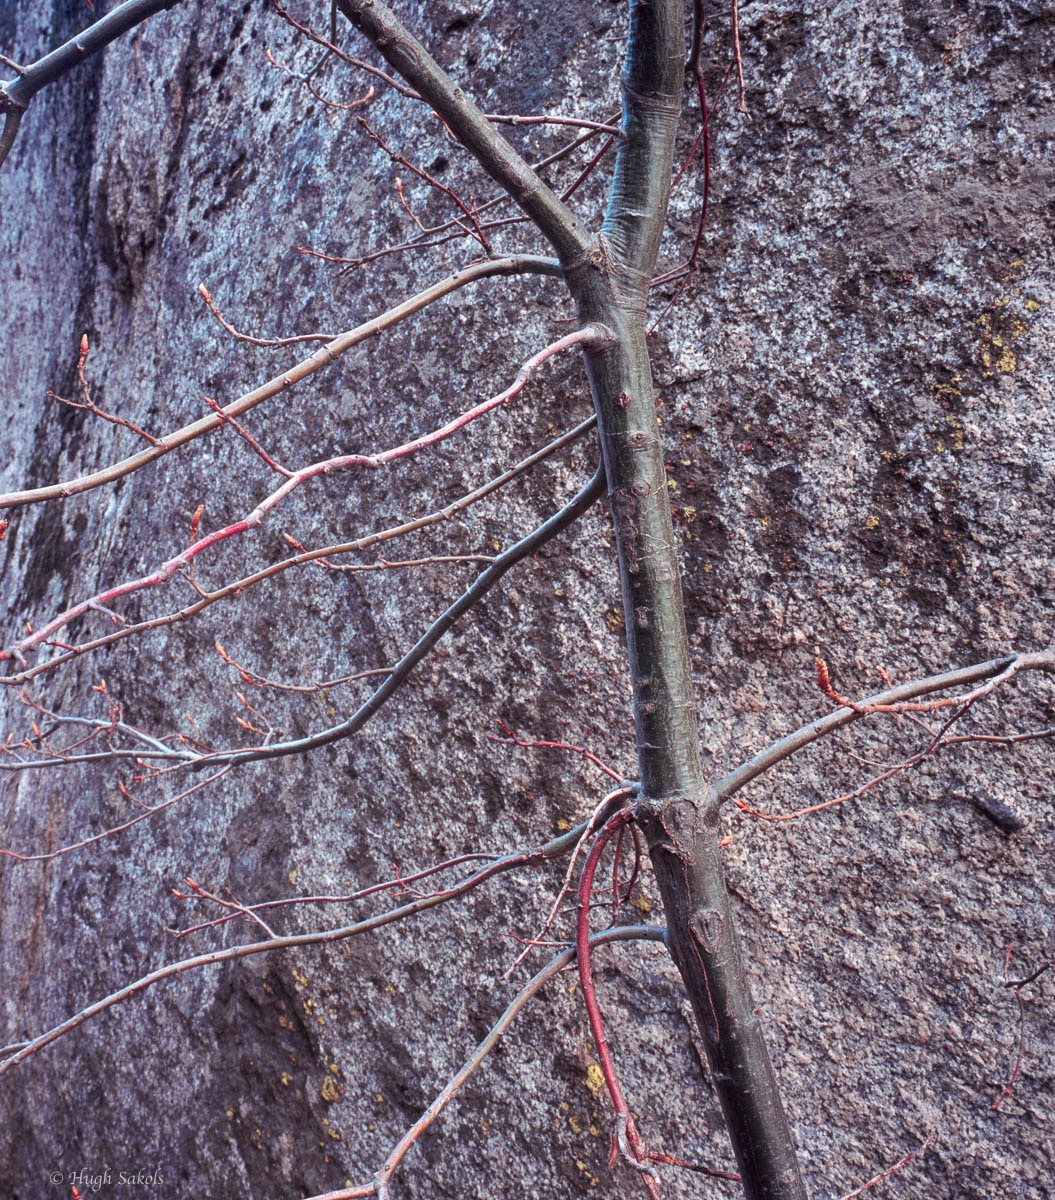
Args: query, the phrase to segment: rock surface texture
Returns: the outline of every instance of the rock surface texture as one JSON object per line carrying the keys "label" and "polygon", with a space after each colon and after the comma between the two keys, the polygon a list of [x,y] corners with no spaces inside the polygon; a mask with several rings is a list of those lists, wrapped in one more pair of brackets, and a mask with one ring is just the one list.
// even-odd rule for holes
{"label": "rock surface texture", "polygon": [[[712,115],[712,188],[700,270],[652,335],[706,760],[716,779],[770,742],[832,708],[814,682],[814,654],[827,659],[838,691],[861,697],[895,682],[1006,654],[1054,645],[1055,20],[1047,3],[755,2],[740,5],[747,114],[738,113],[735,72]],[[347,110],[372,80],[336,62],[301,82],[319,55],[262,0],[223,6],[184,0],[36,98],[0,177],[2,296],[0,490],[37,486],[97,469],[146,445],[134,432],[46,398],[79,396],[75,368],[83,332],[95,403],[159,437],[286,369],[314,347],[259,348],[232,340],[202,304],[200,282],[234,325],[265,338],[348,329],[477,256],[462,240],[344,270],[297,247],[353,258],[415,235],[394,183],[426,226],[450,219],[450,205],[368,139],[361,116],[404,156],[481,202],[494,192],[427,111],[377,80],[371,101]],[[750,971],[812,1197],[842,1197],[934,1136],[926,1152],[882,1185],[883,1197],[1044,1200],[1055,1195],[1055,969],[1015,993],[1004,986],[1055,957],[1055,744],[952,748],[852,801],[784,824],[729,810],[725,851]],[[259,935],[237,921],[178,940],[171,934],[217,911],[171,895],[185,876],[244,901],[349,892],[466,851],[533,847],[586,817],[610,784],[580,755],[498,744],[498,719],[524,737],[582,744],[631,778],[636,767],[611,524],[602,507],[505,577],[362,734],[309,756],[243,767],[125,832],[45,862],[0,860],[0,1042],[18,1043],[164,962]],[[68,1196],[75,1172],[112,1173],[97,1195],[290,1200],[367,1179],[516,993],[505,973],[552,903],[560,874],[523,871],[413,921],[351,942],[229,962],[158,986],[79,1029],[0,1078],[0,1196]],[[260,740],[240,720],[300,737],[352,712],[370,681],[300,692],[253,688],[216,651],[279,683],[327,681],[391,664],[481,568],[476,561],[372,572],[292,571],[183,622],[36,678],[29,691],[48,710],[107,718],[106,692],[136,727],[231,746]],[[247,415],[246,430],[288,467],[410,440],[508,385],[524,359],[574,326],[560,280],[531,277],[485,281],[373,341]],[[417,1200],[644,1194],[635,1171],[608,1167],[611,1119],[574,978],[563,974],[537,1000],[403,1166],[392,1195]],[[4,646],[77,601],[155,568],[186,547],[199,504],[202,535],[245,517],[279,480],[229,427],[99,491],[13,512],[0,551]],[[512,403],[435,449],[381,469],[338,472],[304,486],[257,528],[199,561],[200,581],[211,587],[290,553],[285,534],[310,547],[338,542],[444,506],[590,414],[581,365],[565,355]],[[488,111],[611,117],[617,108],[625,6],[602,1],[406,0],[399,14]],[[645,1141],[671,1155],[728,1169],[731,1157],[676,973],[660,945],[629,944],[597,952],[599,987],[624,1084]],[[0,781],[0,847],[43,855],[120,823],[153,805],[199,780],[137,782],[132,764],[4,774]],[[562,505],[594,470],[592,434],[477,507],[360,561],[494,554]],[[784,814],[850,792],[921,745],[917,723],[875,720],[797,758],[742,794],[754,809]],[[11,0],[0,13],[0,52],[30,62],[92,19],[78,0]],[[1006,733],[1055,725],[1052,680],[1040,677],[980,704],[974,728]],[[704,181],[694,166],[675,190],[663,261],[673,268],[691,247]],[[181,578],[113,605],[129,621],[188,604],[196,594]],[[703,56],[712,101],[733,58],[729,16],[709,17]],[[374,910],[367,903],[275,916],[281,930],[336,925]],[[737,1186],[663,1168],[663,1196],[737,1195]],[[0,700],[15,743],[49,723],[9,687]],[[539,159],[575,134],[521,126],[509,137]],[[495,230],[495,250],[546,252],[523,224]],[[583,220],[599,225],[605,182],[595,175],[577,195]],[[59,637],[81,640],[116,628],[95,610]],[[636,919],[662,920],[647,873],[635,893]],[[326,30],[329,5],[302,0],[292,15]],[[586,149],[550,175],[567,185],[590,158]],[[687,87],[684,152],[699,127]],[[341,46],[377,62],[346,26]]]}

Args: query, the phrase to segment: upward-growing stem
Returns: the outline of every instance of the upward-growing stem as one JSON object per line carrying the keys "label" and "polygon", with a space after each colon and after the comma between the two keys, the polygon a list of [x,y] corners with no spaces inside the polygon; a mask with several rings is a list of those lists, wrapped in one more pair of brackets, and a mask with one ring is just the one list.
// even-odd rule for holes
{"label": "upward-growing stem", "polygon": [[338,0],[340,9],[442,116],[453,132],[521,206],[556,249],[583,322],[605,331],[605,339],[586,350],[617,540],[642,792],[636,815],[646,833],[667,916],[669,946],[691,997],[748,1200],[806,1200],[793,1145],[745,975],[716,840],[717,801],[702,775],[690,656],[645,333],[647,296],[666,217],[684,59],[684,0],[630,0],[630,40],[623,80],[623,132],[603,228],[592,241],[574,215],[542,183],[379,0]]}
{"label": "upward-growing stem", "polygon": [[644,325],[645,302],[665,219],[682,80],[683,45],[681,0],[631,0],[630,42],[623,82],[623,136],[603,231],[589,259],[566,273],[584,319],[605,326],[616,334],[608,344],[586,355],[597,413],[618,547],[642,791],[637,816],[645,831],[667,915],[669,945],[690,995],[748,1200],[805,1200],[805,1191],[758,1017],[748,987],[716,839],[717,803],[701,772],[690,654]]}

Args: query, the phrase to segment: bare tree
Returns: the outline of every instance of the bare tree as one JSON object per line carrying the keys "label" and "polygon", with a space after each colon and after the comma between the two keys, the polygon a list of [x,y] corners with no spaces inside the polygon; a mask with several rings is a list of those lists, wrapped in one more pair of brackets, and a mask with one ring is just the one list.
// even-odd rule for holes
{"label": "bare tree", "polygon": [[[524,736],[500,723],[492,746],[577,757],[611,775],[614,788],[590,797],[584,820],[522,851],[445,853],[435,865],[347,888],[257,900],[187,875],[174,898],[203,912],[179,937],[221,928],[229,943],[168,962],[34,1030],[19,1018],[0,1067],[7,1074],[65,1035],[159,982],[221,962],[347,941],[461,898],[499,875],[559,864],[554,891],[513,970],[552,938],[558,953],[521,986],[480,1044],[363,1180],[327,1191],[327,1197],[387,1196],[397,1170],[541,987],[575,962],[600,1083],[613,1106],[611,1164],[621,1156],[638,1191],[662,1195],[661,1166],[725,1180],[752,1198],[805,1197],[805,1184],[745,967],[722,859],[721,808],[730,801],[755,820],[801,819],[847,802],[958,747],[992,742],[1007,748],[1050,738],[1053,726],[1008,702],[1006,727],[980,714],[1026,673],[1055,671],[1051,650],[1015,650],[964,668],[894,684],[860,701],[842,694],[817,656],[816,684],[832,711],[725,771],[704,764],[671,498],[672,450],[662,437],[649,335],[686,296],[699,270],[709,202],[713,105],[733,94],[747,113],[738,8],[722,19],[721,70],[705,58],[705,6],[672,0],[632,4],[620,43],[622,112],[489,113],[478,107],[394,13],[374,0],[337,0],[328,30],[273,3],[274,25],[289,39],[286,51],[267,50],[278,80],[285,76],[393,165],[393,211],[411,236],[344,255],[304,248],[337,268],[369,269],[368,279],[440,245],[465,256],[456,270],[340,334],[308,333],[270,337],[240,332],[216,287],[199,285],[200,315],[259,353],[315,342],[318,348],[232,398],[204,398],[205,413],[169,432],[161,404],[145,418],[110,394],[89,334],[82,335],[70,389],[48,392],[52,405],[113,434],[96,466],[0,495],[0,507],[17,510],[94,495],[215,434],[254,463],[267,486],[239,479],[220,499],[191,476],[203,499],[185,512],[181,548],[157,552],[153,537],[133,548],[136,568],[58,597],[41,587],[28,625],[4,645],[5,683],[29,714],[8,739],[0,766],[19,782],[48,771],[108,782],[119,797],[89,831],[59,837],[3,848],[10,875],[88,853],[223,792],[239,797],[245,773],[346,743],[392,706],[450,633],[514,568],[550,551],[607,494],[617,560],[636,746],[634,780],[603,764],[588,741]],[[365,573],[394,576],[466,569],[478,572],[404,645],[352,670],[333,638],[340,673],[273,669],[214,637],[196,647],[213,679],[235,674],[237,713],[226,736],[191,717],[159,725],[144,702],[172,654],[169,630],[195,620],[226,630],[265,588],[275,592],[274,613],[298,625],[312,578],[329,577],[320,616]],[[372,385],[382,417],[349,444],[309,418],[335,406],[342,385],[330,382],[344,357],[434,306],[499,276],[547,287],[547,304],[568,301],[567,330],[522,354],[505,383],[430,420],[386,392],[384,369]],[[681,1146],[660,1147],[621,1086],[595,981],[594,947],[618,940],[663,940],[684,983],[737,1168],[687,1160]],[[523,421],[528,447],[517,463],[409,520],[357,495],[363,477],[469,437],[492,414],[523,403],[541,379],[567,356],[581,356],[595,413],[562,431],[553,421]],[[896,721],[909,747],[872,765],[851,791],[779,812],[746,804],[739,790],[800,751],[852,724]],[[458,536],[399,558],[355,558],[396,537],[416,538],[485,503],[503,524],[509,513],[491,499],[572,447],[576,457],[551,515],[503,544]],[[6,120],[0,154],[24,153],[30,101],[84,60],[173,4],[127,0],[80,36],[16,72],[0,93]],[[672,183],[693,170],[701,182],[679,262],[659,263]],[[379,93],[422,114],[451,149],[442,155],[374,120]],[[312,381],[305,430],[257,429],[255,409]],[[360,905],[379,894],[405,897],[398,905],[323,928],[304,915],[315,906]],[[648,857],[666,926],[625,921]],[[380,778],[359,786],[349,816],[367,836],[386,806]],[[536,125],[566,140],[534,163],[499,131]],[[100,246],[127,294],[139,288],[142,259],[124,238],[120,252]],[[1047,961],[1015,974],[1009,949],[1004,980],[1023,1010],[1023,989],[1047,978]],[[114,654],[137,694],[130,702],[101,676],[100,656]],[[340,503],[363,527],[334,536],[330,506]],[[989,365],[1013,337],[989,315]],[[1007,833],[1021,824],[1005,804],[979,805]],[[859,1195],[914,1159],[914,1152],[852,1187]],[[359,91],[335,99],[336,69],[351,66]],[[562,905],[575,888],[574,945],[562,925]],[[679,150],[679,124],[685,90],[694,102]],[[599,461],[581,449],[596,424]],[[361,35],[355,50],[345,44],[342,19]],[[606,851],[613,859],[606,887],[596,874]],[[14,793],[15,833],[29,784]],[[595,909],[606,910],[610,927],[594,933]],[[105,244],[106,204],[92,235]],[[338,1070],[327,1097],[344,1099]],[[1019,1056],[995,1110],[1019,1076]],[[456,881],[416,886],[442,872]],[[453,462],[483,463],[478,449]],[[43,538],[46,526],[9,536]],[[480,168],[498,190],[485,196]],[[937,1130],[918,1139],[929,1150]]]}

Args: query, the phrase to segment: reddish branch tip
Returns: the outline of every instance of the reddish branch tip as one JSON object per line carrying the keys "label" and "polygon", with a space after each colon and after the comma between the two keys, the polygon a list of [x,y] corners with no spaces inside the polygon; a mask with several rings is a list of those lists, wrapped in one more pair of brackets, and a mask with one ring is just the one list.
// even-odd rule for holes
{"label": "reddish branch tip", "polygon": [[828,667],[825,660],[819,657],[815,657],[817,680],[818,685],[821,691],[827,696],[831,697],[832,691]]}
{"label": "reddish branch tip", "polygon": [[192,544],[196,541],[202,516],[204,511],[204,504],[199,504],[192,516],[190,526],[190,543]]}
{"label": "reddish branch tip", "polygon": [[827,698],[840,707],[848,707],[857,711],[861,711],[853,701],[843,696],[835,690],[831,682],[828,667],[826,661],[819,657],[815,657],[818,686]]}

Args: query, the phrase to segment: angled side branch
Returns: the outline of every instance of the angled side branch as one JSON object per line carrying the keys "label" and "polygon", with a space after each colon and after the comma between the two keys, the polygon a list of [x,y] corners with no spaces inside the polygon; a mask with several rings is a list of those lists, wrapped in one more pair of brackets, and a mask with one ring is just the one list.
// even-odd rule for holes
{"label": "angled side branch", "polygon": [[584,253],[591,240],[589,233],[566,205],[554,194],[533,169],[495,129],[487,117],[448,76],[428,52],[380,0],[336,0],[341,13],[376,47],[393,69],[419,92],[489,175],[503,187],[549,241],[565,265]]}
{"label": "angled side branch", "polygon": [[127,0],[82,33],[74,36],[40,60],[21,70],[16,80],[0,84],[0,111],[6,114],[5,125],[0,138],[0,166],[6,157],[16,136],[21,116],[34,96],[45,87],[54,82],[87,59],[155,14],[176,6],[181,0]]}
{"label": "angled side branch", "polygon": [[474,282],[495,276],[531,273],[554,275],[561,273],[557,260],[522,254],[479,262],[458,271],[380,315],[342,334],[284,372],[240,397],[220,411],[191,423],[159,439],[150,447],[96,472],[60,483],[0,495],[0,509],[17,507],[78,494],[116,481],[204,434],[220,427],[228,418],[240,416],[265,400],[270,399],[333,363],[335,359],[353,347],[389,329],[450,293]]}
{"label": "angled side branch", "polygon": [[[572,850],[586,827],[581,825],[533,851],[507,854],[489,861],[458,883],[417,898],[397,907],[340,927],[284,936],[275,936],[262,941],[214,950],[170,963],[145,975],[86,1007],[47,1031],[29,1040],[0,1048],[0,1076],[88,1021],[121,1004],[156,984],[180,974],[218,963],[278,950],[333,943],[371,932],[461,897],[493,878],[526,865],[536,865]],[[621,935],[612,930],[594,937],[602,942]],[[652,936],[662,939],[663,931],[657,929]]]}
{"label": "angled side branch", "polygon": [[971,701],[1018,673],[1036,670],[1055,674],[1055,651],[1015,654],[917,680],[893,687],[850,706],[845,706],[800,728],[769,746],[717,782],[714,789],[716,803],[723,803],[753,780],[815,741],[877,712],[897,712],[901,706],[938,691],[981,685],[967,695],[954,698],[950,703],[961,704]]}

